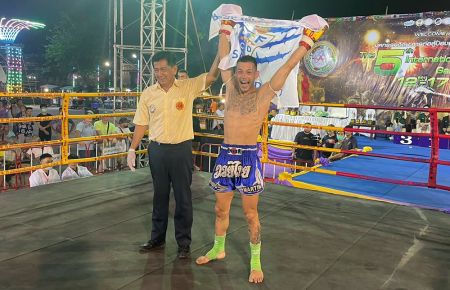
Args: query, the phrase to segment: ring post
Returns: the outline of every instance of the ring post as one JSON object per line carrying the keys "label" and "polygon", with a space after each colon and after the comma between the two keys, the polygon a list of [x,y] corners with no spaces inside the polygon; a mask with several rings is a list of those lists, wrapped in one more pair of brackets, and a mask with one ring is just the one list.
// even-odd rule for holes
{"label": "ring post", "polygon": [[431,151],[430,162],[428,182],[428,187],[432,188],[436,188],[437,180],[437,169],[439,157],[439,136],[438,117],[437,108],[431,108],[430,111],[431,134]]}

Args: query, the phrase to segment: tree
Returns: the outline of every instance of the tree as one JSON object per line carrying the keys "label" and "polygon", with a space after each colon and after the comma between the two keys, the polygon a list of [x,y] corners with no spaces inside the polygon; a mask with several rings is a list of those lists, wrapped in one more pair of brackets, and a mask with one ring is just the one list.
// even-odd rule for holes
{"label": "tree", "polygon": [[45,53],[45,73],[48,78],[60,85],[67,85],[69,80],[75,72],[79,77],[79,84],[86,85],[93,82],[96,68],[100,58],[102,46],[102,38],[98,37],[96,29],[93,29],[94,25],[88,21],[76,21],[68,15],[64,15],[56,27],[51,28]]}

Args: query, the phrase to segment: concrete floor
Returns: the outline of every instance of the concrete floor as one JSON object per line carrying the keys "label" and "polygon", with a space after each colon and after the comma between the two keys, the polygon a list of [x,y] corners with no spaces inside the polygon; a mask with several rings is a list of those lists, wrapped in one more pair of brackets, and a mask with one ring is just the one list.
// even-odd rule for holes
{"label": "concrete floor", "polygon": [[[260,285],[250,285],[247,281],[249,269],[248,235],[238,196],[233,201],[230,228],[227,239],[227,259],[199,267],[195,265],[194,260],[182,261],[176,259],[176,244],[174,238],[173,222],[169,222],[166,249],[154,253],[138,254],[138,245],[146,241],[150,233],[152,190],[148,169],[142,169],[133,174],[127,171],[26,190],[10,191],[0,194],[0,289],[237,289],[450,289],[450,216],[443,213],[336,196],[267,184],[267,190],[261,198],[260,209],[263,236],[262,261],[266,281]],[[208,174],[196,173],[193,180],[194,216],[192,255],[194,259],[212,246],[214,218],[214,196],[207,187]]]}

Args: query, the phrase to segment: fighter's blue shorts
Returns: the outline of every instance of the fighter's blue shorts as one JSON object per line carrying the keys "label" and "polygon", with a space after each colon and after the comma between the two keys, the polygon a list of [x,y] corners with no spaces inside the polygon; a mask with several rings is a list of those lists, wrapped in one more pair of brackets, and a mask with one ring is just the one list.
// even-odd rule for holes
{"label": "fighter's blue shorts", "polygon": [[262,174],[262,169],[260,160],[258,156],[258,149],[257,145],[234,145],[222,144],[218,158],[217,157],[209,185],[216,192],[229,192],[237,189],[240,193],[248,195],[258,194],[262,192],[264,188],[264,184]]}

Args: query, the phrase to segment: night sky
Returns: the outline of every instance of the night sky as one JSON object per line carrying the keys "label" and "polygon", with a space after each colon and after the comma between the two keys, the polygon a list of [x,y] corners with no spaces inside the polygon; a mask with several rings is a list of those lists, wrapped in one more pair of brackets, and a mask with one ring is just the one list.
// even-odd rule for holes
{"label": "night sky", "polygon": [[[294,13],[294,18],[298,19],[305,15],[316,13],[324,17],[335,17],[365,15],[384,14],[387,6],[389,7],[388,14],[450,10],[450,1],[446,0],[416,1],[388,0],[357,1],[351,0],[344,1],[334,0],[317,1],[281,0],[250,0],[232,1],[204,0],[192,0],[193,5],[199,27],[203,36],[202,45],[205,45],[206,55],[214,54],[206,42],[206,36],[209,25],[209,18],[213,10],[222,3],[232,3],[241,5],[245,14],[258,17],[282,19],[290,19]],[[50,28],[56,26],[63,15],[67,15],[80,21],[91,23],[90,27],[98,31],[97,36],[103,40],[103,50],[107,56],[108,46],[108,26],[107,16],[108,0],[0,0],[0,17],[19,18],[41,22],[47,25],[46,29],[40,31],[22,32],[17,41],[24,44],[25,53],[43,54]],[[125,6],[125,25],[129,24],[139,17],[140,0],[124,0]],[[139,21],[129,26],[127,44],[137,44],[139,37]],[[171,0],[170,5],[174,6],[178,0]],[[190,34],[191,38],[197,37]]]}

